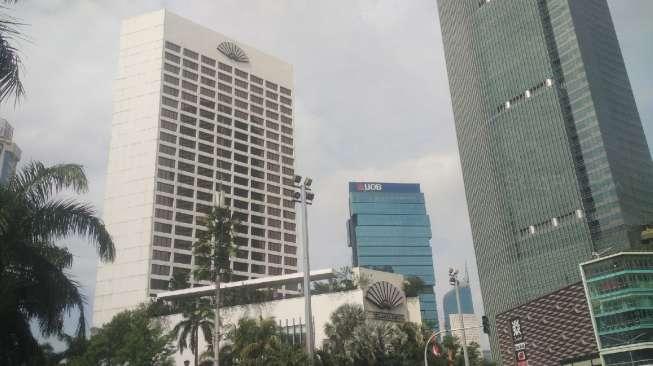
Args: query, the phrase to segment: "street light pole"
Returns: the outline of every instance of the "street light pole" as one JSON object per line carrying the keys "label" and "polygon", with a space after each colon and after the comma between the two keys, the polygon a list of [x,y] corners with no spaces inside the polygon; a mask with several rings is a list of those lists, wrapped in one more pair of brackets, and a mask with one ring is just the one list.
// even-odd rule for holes
{"label": "street light pole", "polygon": [[300,189],[294,194],[295,202],[301,203],[302,215],[302,236],[303,264],[304,276],[303,287],[305,303],[305,325],[306,329],[305,340],[306,351],[309,358],[309,364],[312,364],[314,350],[313,343],[313,331],[311,299],[310,276],[309,246],[308,225],[308,219],[307,206],[312,203],[315,194],[309,189],[312,183],[312,179],[307,177],[305,179],[300,176],[295,176],[295,187]]}
{"label": "street light pole", "polygon": [[449,271],[450,280],[450,284],[454,286],[455,290],[457,306],[458,310],[458,314],[460,321],[462,331],[461,332],[461,337],[465,366],[470,366],[466,340],[464,318],[462,313],[459,288],[458,271],[453,269],[454,268],[450,268]]}

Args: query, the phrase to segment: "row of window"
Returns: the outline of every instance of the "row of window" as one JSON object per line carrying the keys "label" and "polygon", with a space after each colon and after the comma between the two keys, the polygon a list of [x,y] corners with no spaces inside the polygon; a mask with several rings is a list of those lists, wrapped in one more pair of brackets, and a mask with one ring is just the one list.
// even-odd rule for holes
{"label": "row of window", "polygon": [[[249,94],[249,100],[255,104],[247,103],[248,95],[246,91],[238,89],[233,89],[229,86],[218,82],[218,90],[232,94],[235,90],[235,95],[242,99],[236,99],[222,93],[218,93],[217,101],[231,104],[240,109],[253,112],[260,115],[264,115],[263,107],[276,112],[280,112],[290,117],[292,116],[292,109],[284,105],[280,105],[273,101],[267,100],[253,94]],[[216,103],[212,100],[203,98],[203,96],[214,98],[216,93],[208,88],[200,87],[200,94],[198,99],[196,84],[183,80],[181,85],[184,90],[180,90],[167,84],[163,84],[163,93],[190,103],[199,104],[200,106],[212,109],[216,109]],[[169,75],[165,74],[164,82],[179,86],[179,79]],[[173,72],[173,71],[166,69],[166,71]],[[185,91],[186,90],[192,91],[192,93]]]}
{"label": "row of window", "polygon": [[[270,131],[265,131],[265,135],[261,134],[259,138],[253,134],[263,133],[263,130],[252,132],[251,136],[238,130],[234,131],[219,125],[217,129],[219,136],[214,135],[215,131],[206,132],[202,130],[198,131],[183,124],[179,126],[177,123],[171,122],[165,119],[161,119],[160,124],[162,130],[166,130],[166,133],[177,133],[182,136],[201,140],[209,144],[216,144],[221,147],[231,148],[237,144],[241,144],[249,142],[254,145],[265,148],[277,152],[281,150],[290,155],[292,151],[293,138]],[[278,142],[291,146],[287,147],[279,144]],[[212,150],[213,146],[209,145],[207,148]],[[266,142],[262,137],[269,139]],[[235,137],[235,142],[230,138]],[[244,149],[245,153],[248,150]],[[288,161],[293,158],[289,158]]]}
{"label": "row of window", "polygon": [[[165,44],[165,48],[176,53],[197,61],[200,59],[199,53],[186,48],[182,49],[180,46],[166,40]],[[248,73],[244,71],[221,62],[217,62],[218,69],[230,73],[234,71],[235,75],[244,79],[247,79]],[[283,94],[290,96],[292,91],[289,89],[266,80],[265,85],[268,89],[278,90]],[[216,60],[201,54],[201,60],[203,67],[205,63],[214,69],[216,65]],[[264,85],[264,80],[261,78],[251,74],[249,78],[251,82],[255,83],[259,85]],[[188,60],[184,60],[185,66],[187,61],[188,63],[189,67],[197,69],[197,65],[195,62]]]}
{"label": "row of window", "polygon": [[[153,246],[163,248],[173,248],[178,250],[191,251],[192,249],[193,242],[185,239],[179,238],[173,239],[169,237],[158,235],[153,235]],[[266,242],[263,240],[253,238],[249,239],[247,237],[237,236],[235,238],[235,242],[238,247],[247,248],[250,240],[251,240],[251,248],[265,250],[266,248]],[[281,253],[283,248],[283,253],[291,255],[297,255],[297,247],[293,244],[283,244],[276,242],[267,242],[267,249],[274,252]]]}
{"label": "row of window", "polygon": [[[196,130],[181,126],[178,133],[186,137],[178,136],[170,132],[177,132],[177,125],[170,122],[166,123],[162,120],[162,129],[169,132],[160,131],[160,140],[174,144],[178,144],[191,149],[197,149],[212,155],[216,153],[213,143],[217,143],[220,146],[225,146],[231,147],[232,143],[234,149],[244,153],[249,153],[261,157],[265,157],[265,151],[260,148],[265,148],[272,152],[271,157],[277,157],[273,154],[280,152],[288,157],[287,161],[291,161],[294,151],[292,147],[281,145],[275,142],[263,139],[253,136],[249,136],[249,142],[252,146],[248,146],[247,135],[244,134],[234,133],[237,139],[244,142],[233,141],[216,135],[214,142],[214,135],[200,131],[197,136]],[[230,137],[232,130],[218,127],[217,133]],[[293,139],[282,136],[282,142],[291,145]],[[203,141],[192,140],[198,138]],[[217,152],[220,156],[220,147]]]}

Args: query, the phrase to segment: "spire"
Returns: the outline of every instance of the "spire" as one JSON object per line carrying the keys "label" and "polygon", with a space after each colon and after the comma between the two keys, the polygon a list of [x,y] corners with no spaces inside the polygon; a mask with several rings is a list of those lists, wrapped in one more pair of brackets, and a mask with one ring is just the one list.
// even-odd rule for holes
{"label": "spire", "polygon": [[470,286],[469,273],[468,268],[467,261],[465,261],[465,275],[463,281],[467,284],[465,285]]}

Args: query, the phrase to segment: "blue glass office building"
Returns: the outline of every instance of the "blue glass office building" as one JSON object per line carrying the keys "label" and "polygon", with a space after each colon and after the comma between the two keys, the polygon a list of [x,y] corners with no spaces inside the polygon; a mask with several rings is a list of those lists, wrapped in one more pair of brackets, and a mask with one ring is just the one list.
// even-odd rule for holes
{"label": "blue glass office building", "polygon": [[397,273],[407,276],[416,276],[422,279],[426,286],[419,296],[423,320],[439,329],[435,297],[433,290],[435,284],[433,260],[430,242],[431,236],[430,221],[425,209],[424,197],[419,184],[349,182],[349,199],[350,217],[348,221],[349,245],[352,249],[353,265],[363,267]]}
{"label": "blue glass office building", "polygon": [[[445,329],[451,330],[450,319],[450,315],[459,313],[456,297],[455,289],[451,288],[443,297],[443,311],[444,315]],[[471,291],[468,281],[461,281],[459,290],[460,294],[461,310],[461,314],[474,314],[474,309]]]}

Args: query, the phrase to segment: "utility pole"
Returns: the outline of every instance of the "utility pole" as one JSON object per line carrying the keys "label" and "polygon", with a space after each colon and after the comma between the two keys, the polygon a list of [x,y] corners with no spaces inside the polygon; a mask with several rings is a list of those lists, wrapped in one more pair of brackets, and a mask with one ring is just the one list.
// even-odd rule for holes
{"label": "utility pole", "polygon": [[307,177],[305,179],[297,174],[294,179],[295,187],[299,189],[294,194],[294,201],[301,204],[302,214],[302,238],[303,260],[303,267],[304,277],[303,286],[305,305],[305,325],[306,329],[305,340],[306,351],[309,358],[309,364],[312,364],[314,348],[313,345],[313,326],[312,319],[311,296],[310,269],[309,252],[308,219],[307,206],[311,204],[315,196],[310,187],[312,183],[312,179]]}
{"label": "utility pole", "polygon": [[461,337],[465,366],[470,366],[466,340],[464,318],[462,313],[460,297],[458,275],[459,271],[449,267],[449,277],[450,283],[455,289],[457,306],[458,310],[458,315],[460,320],[461,328]]}

